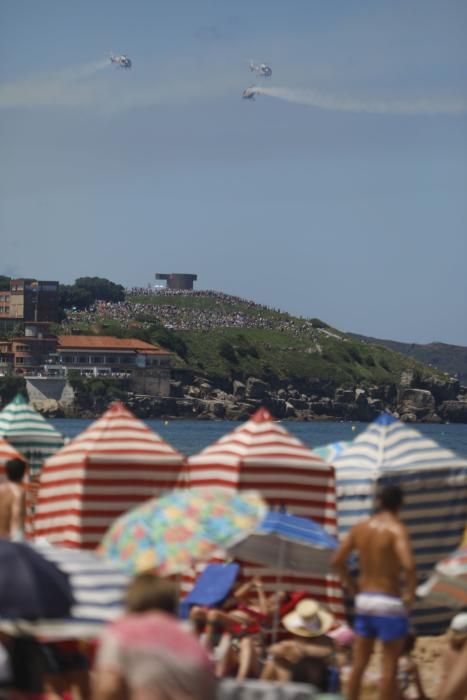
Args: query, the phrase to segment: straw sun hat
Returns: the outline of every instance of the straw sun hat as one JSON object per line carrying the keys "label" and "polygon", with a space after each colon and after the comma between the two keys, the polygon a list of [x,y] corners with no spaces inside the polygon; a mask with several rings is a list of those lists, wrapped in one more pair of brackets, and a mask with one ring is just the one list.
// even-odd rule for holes
{"label": "straw sun hat", "polygon": [[322,607],[315,601],[311,599],[304,599],[297,604],[294,610],[283,617],[282,622],[283,626],[290,632],[295,635],[312,638],[326,633],[334,625],[334,616]]}
{"label": "straw sun hat", "polygon": [[467,613],[460,613],[455,615],[451,621],[449,630],[457,635],[467,635]]}

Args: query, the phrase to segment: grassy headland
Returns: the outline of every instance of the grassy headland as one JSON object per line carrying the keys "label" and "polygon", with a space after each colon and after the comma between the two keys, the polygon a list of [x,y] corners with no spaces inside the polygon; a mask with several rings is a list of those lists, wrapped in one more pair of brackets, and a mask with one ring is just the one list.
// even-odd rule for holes
{"label": "grassy headland", "polygon": [[163,345],[174,352],[173,367],[177,370],[191,372],[227,388],[235,378],[242,381],[252,375],[276,388],[288,383],[308,393],[319,386],[329,392],[338,386],[366,386],[398,384],[404,371],[409,371],[422,378],[443,375],[434,369],[383,346],[360,341],[332,328],[318,319],[304,319],[245,300],[219,293],[201,292],[183,294],[141,293],[127,294],[125,302],[98,305],[91,311],[70,313],[60,332],[77,328],[86,332],[140,338]]}

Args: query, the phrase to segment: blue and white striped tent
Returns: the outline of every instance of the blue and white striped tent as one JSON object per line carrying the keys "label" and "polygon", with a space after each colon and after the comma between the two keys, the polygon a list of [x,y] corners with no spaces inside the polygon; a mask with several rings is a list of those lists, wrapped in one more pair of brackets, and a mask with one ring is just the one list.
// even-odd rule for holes
{"label": "blue and white striped tent", "polygon": [[[339,536],[344,535],[353,525],[374,512],[378,490],[388,482],[400,484],[404,492],[404,506],[400,516],[409,529],[416,562],[419,582],[423,582],[437,562],[459,546],[467,518],[467,461],[385,412],[336,457],[334,464],[336,473],[338,526]],[[416,606],[413,614],[415,627],[419,633],[433,634],[445,631],[453,612],[431,607],[421,600]]]}
{"label": "blue and white striped tent", "polygon": [[69,576],[75,603],[72,608],[70,617],[59,620],[39,620],[35,622],[17,621],[11,623],[0,619],[0,628],[14,634],[19,630],[52,640],[67,639],[88,639],[97,636],[105,624],[114,620],[123,613],[125,591],[130,578],[118,565],[93,552],[82,550],[52,546],[45,539],[31,545],[45,558],[51,561]]}

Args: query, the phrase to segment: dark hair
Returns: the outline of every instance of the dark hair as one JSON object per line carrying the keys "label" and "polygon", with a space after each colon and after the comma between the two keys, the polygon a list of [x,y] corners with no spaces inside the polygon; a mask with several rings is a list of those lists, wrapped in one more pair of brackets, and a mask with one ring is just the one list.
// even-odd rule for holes
{"label": "dark hair", "polygon": [[323,691],[328,691],[328,667],[325,661],[319,658],[313,657],[309,655],[305,655],[292,666],[291,673],[291,681],[295,683],[303,683],[312,685],[317,689]]}
{"label": "dark hair", "polygon": [[25,475],[27,466],[25,461],[18,458],[13,459],[9,460],[5,463],[5,469],[7,477],[10,481],[15,482],[21,482]]}
{"label": "dark hair", "polygon": [[128,586],[126,596],[126,607],[129,612],[137,613],[156,610],[172,614],[176,614],[177,601],[177,597],[175,584],[168,580],[159,578],[155,573],[149,571],[138,574],[134,577]]}
{"label": "dark hair", "polygon": [[383,510],[389,511],[393,513],[397,512],[401,507],[403,503],[403,493],[401,488],[395,484],[387,484],[382,489],[379,496],[379,500],[382,511]]}

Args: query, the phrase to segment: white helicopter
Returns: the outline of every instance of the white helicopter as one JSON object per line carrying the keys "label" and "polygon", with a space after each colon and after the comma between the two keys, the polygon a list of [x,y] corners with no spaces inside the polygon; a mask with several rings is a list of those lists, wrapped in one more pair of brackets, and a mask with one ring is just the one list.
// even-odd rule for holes
{"label": "white helicopter", "polygon": [[126,69],[130,69],[132,67],[132,63],[131,59],[127,56],[125,55],[121,55],[115,56],[111,55],[110,58],[111,63],[115,64],[119,67]]}
{"label": "white helicopter", "polygon": [[258,88],[255,86],[251,86],[249,87],[243,91],[242,96],[243,99],[255,100],[255,96],[260,93],[259,92]]}
{"label": "white helicopter", "polygon": [[250,71],[255,72],[257,76],[270,78],[272,75],[272,70],[270,66],[264,63],[260,64],[256,64],[250,60],[249,68],[250,66]]}

